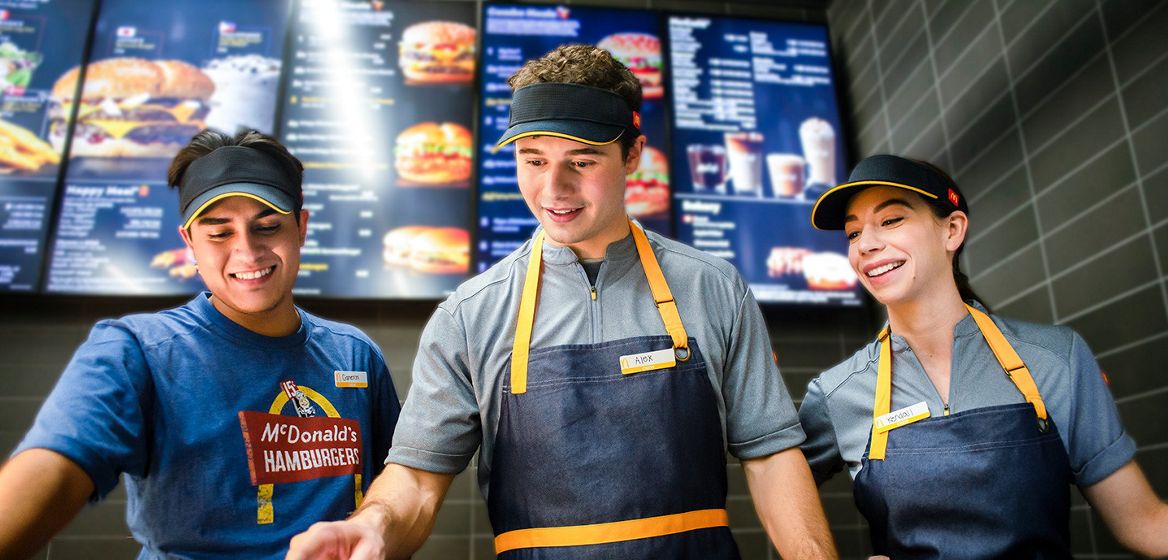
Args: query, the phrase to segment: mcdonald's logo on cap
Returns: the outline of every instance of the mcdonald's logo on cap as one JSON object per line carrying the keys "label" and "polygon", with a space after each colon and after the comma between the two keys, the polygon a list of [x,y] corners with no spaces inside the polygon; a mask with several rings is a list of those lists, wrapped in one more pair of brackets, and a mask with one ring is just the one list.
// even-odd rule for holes
{"label": "mcdonald's logo on cap", "polygon": [[948,200],[955,206],[959,206],[960,197],[951,187],[948,191]]}

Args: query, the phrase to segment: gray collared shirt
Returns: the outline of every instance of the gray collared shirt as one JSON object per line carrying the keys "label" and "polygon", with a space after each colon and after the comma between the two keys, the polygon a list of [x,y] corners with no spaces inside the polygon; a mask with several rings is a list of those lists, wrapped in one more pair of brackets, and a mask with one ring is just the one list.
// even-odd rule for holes
{"label": "gray collared shirt", "polygon": [[[523,281],[531,249],[531,240],[487,271],[464,283],[437,309],[424,330],[413,370],[413,382],[399,419],[388,461],[432,472],[457,473],[464,469],[479,448],[479,482],[486,496],[503,383],[507,374]],[[694,337],[707,363],[708,376],[715,393],[728,452],[742,459],[762,457],[798,445],[804,438],[798,417],[774,360],[763,317],[753,296],[733,266],[726,261],[650,232],[646,233],[674,297],[688,336]],[[667,334],[651,293],[631,235],[609,245],[595,282],[596,299],[592,299],[592,286],[576,255],[569,248],[544,244],[540,293],[531,342],[532,349],[569,344],[591,344],[631,337]],[[596,434],[597,445],[603,444],[603,435]]]}
{"label": "gray collared shirt", "polygon": [[[1084,488],[1105,478],[1134,458],[1136,444],[1124,430],[1113,399],[1094,358],[1083,339],[1069,327],[1033,324],[991,316],[1032,374],[1041,395],[1066,447],[1076,484]],[[858,474],[871,431],[879,346],[874,340],[842,363],[826,371],[810,383],[798,413],[808,436],[802,447],[820,484],[845,467],[853,478]],[[1002,369],[972,318],[968,315],[955,326],[949,398],[950,413],[998,405],[1026,402]],[[924,401],[933,416],[944,415],[944,401],[903,337],[892,335],[892,411]]]}

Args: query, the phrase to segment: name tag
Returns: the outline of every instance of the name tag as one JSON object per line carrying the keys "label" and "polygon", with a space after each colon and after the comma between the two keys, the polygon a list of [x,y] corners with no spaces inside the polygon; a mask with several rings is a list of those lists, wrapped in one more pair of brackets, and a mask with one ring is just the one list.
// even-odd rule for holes
{"label": "name tag", "polygon": [[897,410],[885,415],[875,418],[875,432],[882,433],[912,423],[930,416],[930,412],[925,402],[921,402],[911,406]]}
{"label": "name tag", "polygon": [[335,386],[339,388],[365,388],[368,386],[367,373],[363,371],[334,371]]}
{"label": "name tag", "polygon": [[626,355],[619,358],[622,374],[630,374],[673,367],[676,363],[673,347],[661,350],[631,355]]}

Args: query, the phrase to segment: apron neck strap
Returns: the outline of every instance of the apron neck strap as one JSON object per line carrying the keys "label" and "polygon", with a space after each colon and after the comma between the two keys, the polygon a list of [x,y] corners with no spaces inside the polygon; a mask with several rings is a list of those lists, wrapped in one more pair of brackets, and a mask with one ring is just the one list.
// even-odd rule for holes
{"label": "apron neck strap", "polygon": [[[515,333],[510,371],[511,394],[526,393],[527,372],[531,338],[538,297],[545,231],[541,230],[534,238],[525,277]],[[630,219],[629,224],[640,261],[663,323],[672,340],[675,353],[679,361],[689,360],[690,355],[687,333],[682,323],[676,304],[653,251],[644,232]]]}
{"label": "apron neck strap", "polygon": [[[1027,401],[1034,407],[1040,423],[1045,425],[1048,418],[1046,408],[1035,383],[1028,369],[997,326],[985,313],[967,304],[966,307],[982,334],[1003,370]],[[884,327],[878,338],[880,347],[873,415],[873,424],[869,454],[869,460],[884,460],[888,435],[888,431],[877,431],[875,427],[877,418],[888,414],[891,410],[891,366],[892,360],[890,327]]]}

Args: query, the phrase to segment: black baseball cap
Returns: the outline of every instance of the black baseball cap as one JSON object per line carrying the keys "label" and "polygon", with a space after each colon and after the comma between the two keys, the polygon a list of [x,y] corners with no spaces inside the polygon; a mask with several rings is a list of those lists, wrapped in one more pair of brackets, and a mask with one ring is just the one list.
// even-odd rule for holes
{"label": "black baseball cap", "polygon": [[639,135],[640,117],[638,112],[631,109],[623,97],[612,91],[585,85],[555,82],[545,82],[525,86],[515,91],[512,97],[508,127],[495,146],[495,151],[520,138],[539,135],[561,137],[591,145],[605,145],[618,141],[627,130]]}
{"label": "black baseball cap", "polygon": [[862,189],[875,186],[885,186],[906,189],[917,193],[943,206],[969,214],[969,208],[955,182],[943,172],[930,164],[893,155],[875,155],[863,159],[853,170],[847,182],[829,189],[818,198],[811,212],[811,223],[818,230],[843,230],[847,202]]}
{"label": "black baseball cap", "polygon": [[282,214],[290,214],[295,210],[297,201],[302,200],[302,185],[268,154],[252,148],[241,146],[223,146],[192,162],[184,173],[179,185],[180,205],[184,229],[189,227],[199,215],[217,201],[230,196],[245,196],[256,200]]}

